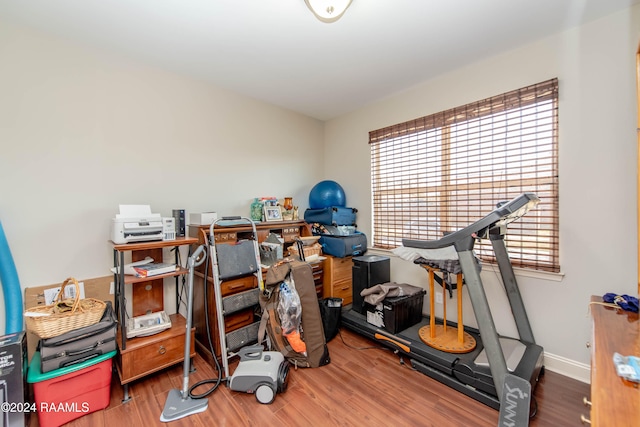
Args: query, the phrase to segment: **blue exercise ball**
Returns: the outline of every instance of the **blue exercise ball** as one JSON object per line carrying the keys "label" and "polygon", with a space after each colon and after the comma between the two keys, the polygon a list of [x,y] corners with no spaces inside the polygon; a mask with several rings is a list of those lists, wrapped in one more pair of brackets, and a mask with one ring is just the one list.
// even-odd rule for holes
{"label": "blue exercise ball", "polygon": [[335,206],[340,207],[346,207],[346,196],[344,190],[337,182],[330,180],[326,180],[318,183],[311,190],[309,196],[309,209],[318,209]]}

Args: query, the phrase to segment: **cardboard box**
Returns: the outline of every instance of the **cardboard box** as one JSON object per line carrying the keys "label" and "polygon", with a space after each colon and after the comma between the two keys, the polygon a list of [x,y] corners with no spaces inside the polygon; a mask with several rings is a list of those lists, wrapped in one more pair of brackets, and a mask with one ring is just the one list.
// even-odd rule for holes
{"label": "cardboard box", "polygon": [[[81,298],[93,298],[114,303],[114,292],[113,275],[89,279],[79,280]],[[25,289],[24,307],[25,311],[30,308],[41,306],[48,305],[58,292],[63,282],[37,287],[29,287]],[[27,336],[28,360],[31,361],[40,338],[33,332],[27,330]],[[65,290],[74,289],[76,288],[67,286]]]}
{"label": "cardboard box", "polygon": [[3,406],[3,410],[0,413],[0,425],[15,427],[25,426],[29,424],[30,413],[35,411],[34,403],[30,402],[27,381],[27,358],[26,335],[24,331],[6,335],[0,338],[0,402]]}
{"label": "cardboard box", "polygon": [[204,212],[202,213],[190,213],[189,220],[189,224],[196,225],[211,225],[217,218],[217,212]]}

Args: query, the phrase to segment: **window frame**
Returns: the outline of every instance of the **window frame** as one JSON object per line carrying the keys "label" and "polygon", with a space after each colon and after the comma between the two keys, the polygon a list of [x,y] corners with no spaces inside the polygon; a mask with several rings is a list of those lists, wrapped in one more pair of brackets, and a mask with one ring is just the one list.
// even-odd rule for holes
{"label": "window frame", "polygon": [[[370,132],[372,208],[372,247],[382,249],[391,249],[401,245],[401,238],[428,240],[438,239],[444,233],[457,230],[485,216],[499,202],[508,200],[524,192],[533,192],[541,198],[540,204],[520,220],[510,224],[506,240],[514,267],[559,273],[559,238],[558,107],[559,89],[558,78],[549,80],[444,111]],[[495,257],[488,242],[483,241],[476,244],[475,250],[480,259],[495,264]],[[507,178],[496,189],[496,174],[502,174]],[[493,157],[505,161],[493,166]],[[496,151],[481,151],[488,144]],[[490,163],[491,167],[468,165]],[[437,177],[442,177],[438,188]]]}

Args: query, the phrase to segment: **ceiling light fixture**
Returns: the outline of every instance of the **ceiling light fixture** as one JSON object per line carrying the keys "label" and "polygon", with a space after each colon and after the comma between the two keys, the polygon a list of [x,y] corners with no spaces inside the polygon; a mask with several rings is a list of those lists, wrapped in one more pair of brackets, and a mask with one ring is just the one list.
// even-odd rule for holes
{"label": "ceiling light fixture", "polygon": [[331,23],[337,21],[344,13],[353,0],[305,0],[305,2],[309,8],[320,21],[327,23]]}

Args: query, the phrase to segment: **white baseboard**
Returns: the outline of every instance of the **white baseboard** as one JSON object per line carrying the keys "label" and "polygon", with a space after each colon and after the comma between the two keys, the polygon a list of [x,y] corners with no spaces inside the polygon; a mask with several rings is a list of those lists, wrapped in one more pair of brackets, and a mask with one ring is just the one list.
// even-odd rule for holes
{"label": "white baseboard", "polygon": [[544,355],[544,363],[545,369],[580,381],[589,384],[590,382],[590,365],[588,364],[580,363],[566,358],[545,352]]}

